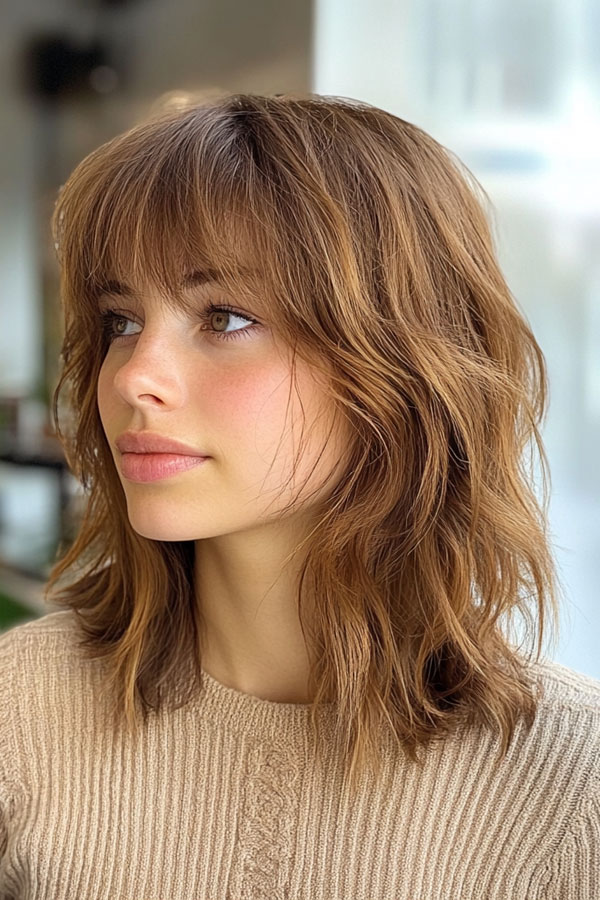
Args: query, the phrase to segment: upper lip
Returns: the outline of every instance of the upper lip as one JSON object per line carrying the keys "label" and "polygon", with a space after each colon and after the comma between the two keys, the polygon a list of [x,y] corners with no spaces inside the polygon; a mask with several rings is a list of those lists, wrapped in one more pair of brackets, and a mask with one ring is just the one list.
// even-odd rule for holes
{"label": "upper lip", "polygon": [[130,431],[122,434],[116,439],[115,444],[121,453],[129,452],[140,453],[173,453],[181,455],[204,457],[208,455],[198,449],[159,434],[148,432],[134,432]]}

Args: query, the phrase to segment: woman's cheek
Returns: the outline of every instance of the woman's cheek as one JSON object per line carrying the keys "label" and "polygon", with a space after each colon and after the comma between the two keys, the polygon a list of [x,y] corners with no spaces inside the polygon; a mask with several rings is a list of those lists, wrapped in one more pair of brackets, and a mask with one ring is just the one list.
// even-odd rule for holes
{"label": "woman's cheek", "polygon": [[286,423],[286,412],[289,398],[290,408],[287,415],[291,415],[294,407],[294,392],[290,398],[290,371],[268,367],[255,367],[251,371],[222,373],[211,389],[206,390],[200,404],[206,412],[209,403],[214,434],[217,440],[220,435],[235,444],[251,449],[270,445],[274,437],[279,440]]}

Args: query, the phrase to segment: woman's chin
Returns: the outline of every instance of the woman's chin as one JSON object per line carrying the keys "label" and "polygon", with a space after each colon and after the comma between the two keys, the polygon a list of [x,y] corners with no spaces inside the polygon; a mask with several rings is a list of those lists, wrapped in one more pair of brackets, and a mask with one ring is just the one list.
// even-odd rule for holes
{"label": "woman's chin", "polygon": [[198,537],[198,531],[183,527],[181,524],[174,523],[170,524],[165,522],[152,522],[146,519],[129,518],[132,529],[140,536],[151,540],[167,542],[175,542],[193,540]]}

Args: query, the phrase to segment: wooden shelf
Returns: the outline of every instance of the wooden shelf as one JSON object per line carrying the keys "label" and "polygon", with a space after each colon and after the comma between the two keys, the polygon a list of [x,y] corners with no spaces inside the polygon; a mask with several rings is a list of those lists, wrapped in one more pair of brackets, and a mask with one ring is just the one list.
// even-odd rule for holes
{"label": "wooden shelf", "polygon": [[0,440],[0,462],[8,463],[21,466],[34,466],[54,469],[60,472],[68,468],[61,445],[56,438],[49,436],[40,436],[37,440],[23,441],[16,441],[3,434]]}

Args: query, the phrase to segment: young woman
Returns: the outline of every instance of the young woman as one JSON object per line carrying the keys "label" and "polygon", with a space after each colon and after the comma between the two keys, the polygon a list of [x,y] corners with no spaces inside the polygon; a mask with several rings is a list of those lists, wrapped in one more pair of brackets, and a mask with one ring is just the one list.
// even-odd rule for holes
{"label": "young woman", "polygon": [[[498,268],[480,186],[452,155],[418,127],[366,103],[309,95],[234,95],[165,110],[100,147],[81,162],[59,194],[53,225],[61,271],[65,326],[62,376],[54,398],[54,416],[69,464],[87,492],[86,511],[73,544],[61,550],[46,590],[60,609],[1,635],[1,897],[160,900],[269,898],[347,900],[593,900],[600,884],[600,682],[542,657],[542,638],[550,616],[557,627],[559,586],[547,532],[547,501],[540,507],[522,457],[533,440],[548,468],[538,429],[545,412],[547,385],[544,356]],[[517,615],[538,635],[535,656],[509,637]]]}

